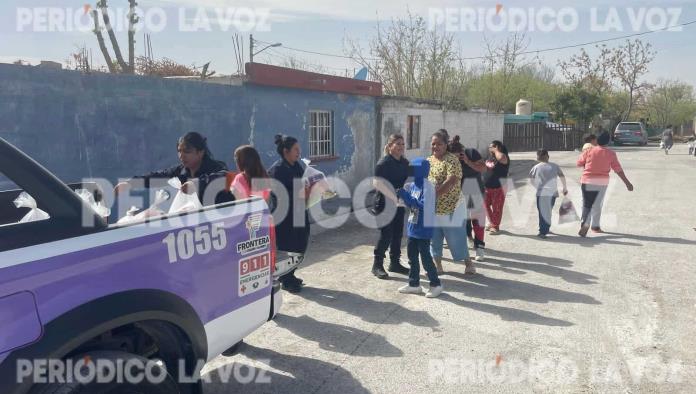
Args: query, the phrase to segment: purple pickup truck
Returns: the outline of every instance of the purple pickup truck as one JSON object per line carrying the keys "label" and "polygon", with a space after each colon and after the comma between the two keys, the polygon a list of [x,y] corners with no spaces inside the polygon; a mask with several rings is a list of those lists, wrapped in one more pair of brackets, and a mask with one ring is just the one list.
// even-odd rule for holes
{"label": "purple pickup truck", "polygon": [[[105,392],[154,393],[198,393],[203,386],[197,377],[204,363],[233,348],[246,336],[275,316],[282,302],[276,278],[297,263],[292,259],[283,262],[283,272],[276,271],[275,238],[272,218],[265,200],[253,198],[210,206],[194,212],[166,215],[124,225],[108,224],[73,190],[24,153],[0,138],[0,180],[17,188],[0,192],[0,393],[101,393]],[[106,368],[110,365],[147,365],[163,376],[156,380],[98,382],[94,379],[76,379],[68,369]],[[49,219],[18,223],[29,209],[17,209],[12,203],[22,190],[31,195],[39,208],[48,214]]]}

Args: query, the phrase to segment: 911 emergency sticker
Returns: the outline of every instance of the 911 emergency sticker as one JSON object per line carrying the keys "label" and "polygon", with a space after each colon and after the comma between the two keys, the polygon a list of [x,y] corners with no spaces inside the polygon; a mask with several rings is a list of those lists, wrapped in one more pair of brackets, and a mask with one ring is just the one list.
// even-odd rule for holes
{"label": "911 emergency sticker", "polygon": [[270,284],[271,273],[270,266],[270,253],[265,253],[248,257],[241,260],[239,266],[239,279],[238,296],[241,297],[247,296],[269,286]]}

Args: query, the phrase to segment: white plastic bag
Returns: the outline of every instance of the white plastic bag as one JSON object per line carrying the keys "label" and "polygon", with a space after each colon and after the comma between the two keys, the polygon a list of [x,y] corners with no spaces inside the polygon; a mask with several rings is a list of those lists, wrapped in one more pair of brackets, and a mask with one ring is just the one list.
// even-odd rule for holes
{"label": "white plastic bag", "polygon": [[111,210],[104,205],[103,201],[97,202],[95,201],[94,196],[92,192],[86,189],[76,189],[75,192],[81,198],[92,207],[97,214],[102,217],[107,218],[111,215]]}
{"label": "white plastic bag", "polygon": [[128,210],[126,215],[117,221],[117,224],[126,224],[132,222],[143,220],[152,217],[160,216],[165,214],[165,212],[157,207],[170,198],[169,193],[164,190],[158,190],[156,194],[155,199],[153,203],[149,208],[137,214],[135,213],[139,210],[137,207],[133,206]]}
{"label": "white plastic bag", "polygon": [[304,186],[311,191],[309,198],[306,205],[308,209],[324,200],[335,197],[336,193],[332,190],[330,185],[328,182],[324,173],[310,166],[311,160],[302,158],[305,167],[302,179]]}
{"label": "white plastic bag", "polygon": [[185,193],[180,190],[182,186],[181,182],[178,178],[174,177],[169,180],[168,183],[169,185],[178,190],[178,191],[169,209],[168,213],[177,213],[181,212],[194,211],[202,208],[203,207],[201,203],[198,198],[197,191],[190,194]]}
{"label": "white plastic bag", "polygon": [[17,223],[23,223],[44,220],[49,219],[50,215],[46,212],[38,208],[35,199],[30,195],[26,192],[22,192],[14,201],[15,206],[18,208],[28,208],[32,209]]}
{"label": "white plastic bag", "polygon": [[563,197],[563,199],[559,209],[559,224],[563,224],[575,222],[580,219],[571,200],[567,197]]}

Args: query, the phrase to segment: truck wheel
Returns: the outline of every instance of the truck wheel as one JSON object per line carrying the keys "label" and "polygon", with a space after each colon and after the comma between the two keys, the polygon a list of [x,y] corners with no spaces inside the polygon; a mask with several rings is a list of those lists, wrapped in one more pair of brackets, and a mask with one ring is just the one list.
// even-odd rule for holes
{"label": "truck wheel", "polygon": [[[105,393],[156,394],[179,393],[179,387],[172,377],[161,363],[131,353],[116,351],[95,351],[79,355],[71,359],[73,365],[81,360],[86,360],[86,364],[78,370],[74,366],[72,376],[73,383],[57,383],[39,384],[32,387],[29,394],[98,394]],[[75,381],[75,376],[92,376],[93,370],[95,378],[83,383]],[[96,377],[103,376],[110,377],[109,369],[116,369],[116,376],[105,381],[101,381]],[[154,377],[153,381],[147,380],[148,376]],[[123,383],[117,383],[120,377]],[[66,372],[65,376],[71,376]],[[126,368],[127,364],[132,367]]]}

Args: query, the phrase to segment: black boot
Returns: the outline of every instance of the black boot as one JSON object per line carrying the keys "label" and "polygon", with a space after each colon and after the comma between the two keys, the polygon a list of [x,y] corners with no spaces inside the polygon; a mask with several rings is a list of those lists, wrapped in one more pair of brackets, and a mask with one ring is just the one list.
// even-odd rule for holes
{"label": "black boot", "polygon": [[388,274],[386,272],[383,267],[383,259],[377,258],[377,256],[374,260],[372,270],[372,274],[376,276],[377,278],[382,279],[386,279],[388,278]]}
{"label": "black boot", "polygon": [[393,258],[390,260],[390,264],[387,271],[391,272],[406,275],[410,274],[409,273],[409,268],[402,266],[399,258]]}
{"label": "black boot", "polygon": [[300,279],[294,276],[294,270],[289,273],[284,275],[279,278],[279,282],[281,283],[281,288],[291,293],[299,293],[302,287],[302,283]]}

